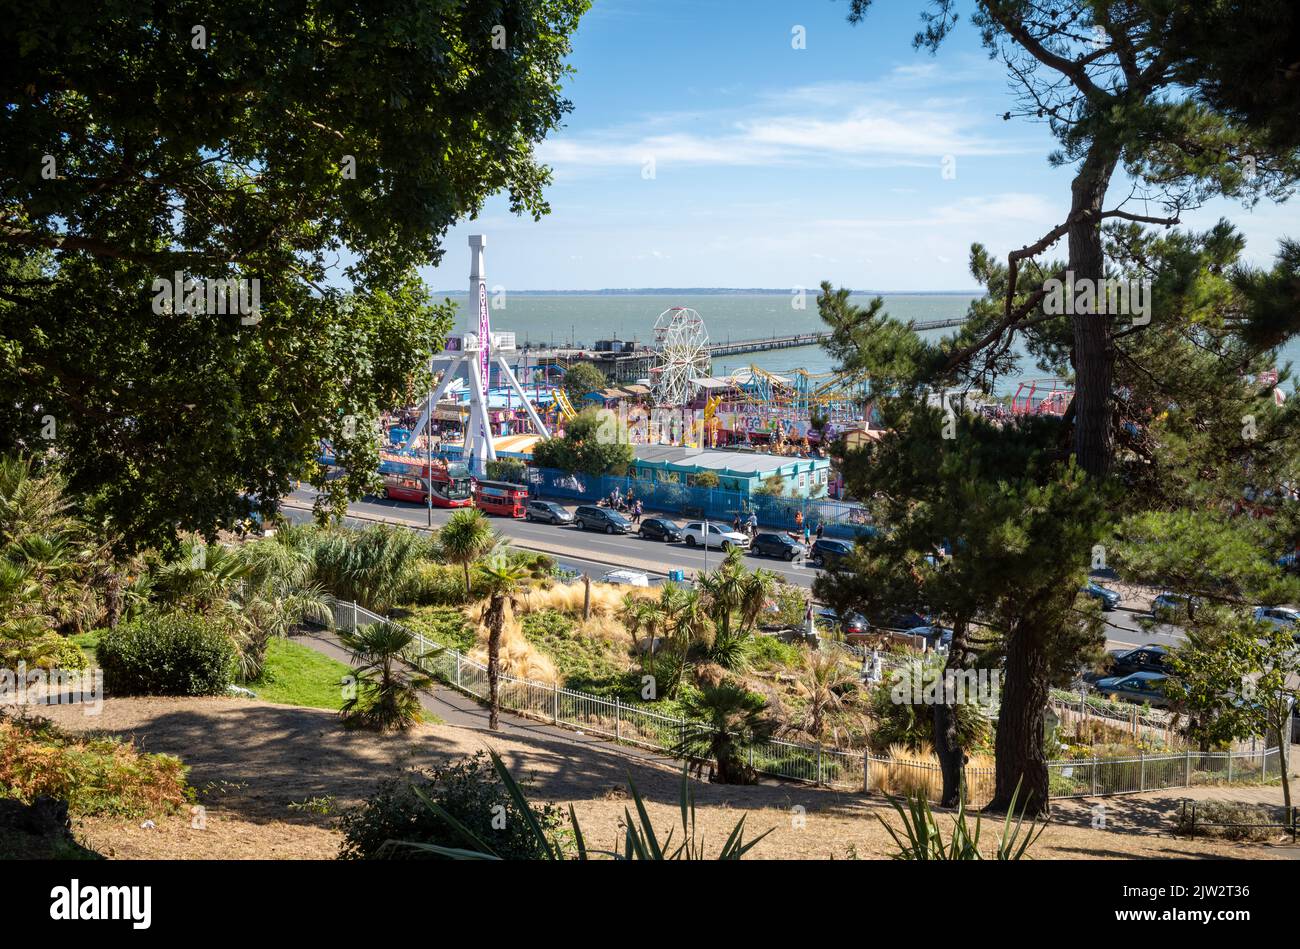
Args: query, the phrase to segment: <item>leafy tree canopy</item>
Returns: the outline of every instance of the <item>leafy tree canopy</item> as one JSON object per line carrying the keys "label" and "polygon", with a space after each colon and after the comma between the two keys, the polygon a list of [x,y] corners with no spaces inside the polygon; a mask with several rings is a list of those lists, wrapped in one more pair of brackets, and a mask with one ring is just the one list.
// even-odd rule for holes
{"label": "leafy tree canopy", "polygon": [[[373,10],[331,0],[156,5],[133,0],[97,4],[7,4],[0,48],[0,338],[0,447],[52,448],[63,457],[71,488],[122,531],[127,545],[171,542],[178,527],[210,534],[257,509],[267,514],[296,477],[327,483],[315,461],[321,437],[330,438],[350,474],[327,485],[335,509],[364,490],[375,468],[373,422],[379,410],[403,401],[420,379],[421,354],[438,345],[450,322],[450,304],[433,304],[414,276],[415,268],[438,262],[448,226],[478,213],[489,194],[506,191],[515,212],[542,215],[548,174],[533,150],[570,108],[559,92],[570,38],[587,0],[512,0],[498,4],[404,2]],[[176,282],[242,280],[246,306],[239,314],[187,307]]]}

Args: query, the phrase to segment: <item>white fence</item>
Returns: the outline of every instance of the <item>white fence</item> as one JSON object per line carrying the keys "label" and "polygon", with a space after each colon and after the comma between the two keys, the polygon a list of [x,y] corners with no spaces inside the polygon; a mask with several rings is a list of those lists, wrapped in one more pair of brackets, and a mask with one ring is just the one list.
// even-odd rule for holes
{"label": "white fence", "polygon": [[[1280,776],[1281,759],[1278,747],[1252,752],[1212,753],[1191,752],[1119,758],[1048,761],[1050,796],[1054,798],[1109,795],[1222,782],[1267,781]],[[669,752],[684,735],[705,727],[695,722],[655,712],[638,703],[606,698],[503,674],[498,677],[500,708],[563,727],[662,752]],[[937,801],[942,785],[939,765],[920,761],[905,761],[866,753],[772,739],[748,748],[749,763],[762,774],[843,789],[897,793],[920,791]],[[421,670],[474,697],[487,701],[487,668],[453,648],[433,642],[411,629],[415,641],[404,659]],[[352,602],[334,602],[335,626],[346,630],[388,620]],[[992,798],[994,769],[967,767],[965,775],[970,802],[978,807]]]}

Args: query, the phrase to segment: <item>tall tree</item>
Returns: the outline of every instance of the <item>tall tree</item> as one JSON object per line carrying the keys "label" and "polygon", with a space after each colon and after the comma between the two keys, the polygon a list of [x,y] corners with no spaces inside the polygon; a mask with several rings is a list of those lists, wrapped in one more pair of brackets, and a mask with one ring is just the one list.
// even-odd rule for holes
{"label": "tall tree", "polygon": [[488,652],[489,728],[494,731],[499,728],[499,680],[500,672],[499,655],[501,639],[507,622],[513,609],[515,595],[528,581],[528,572],[522,565],[511,561],[502,555],[486,562],[481,571],[482,582],[487,599],[483,612],[483,619],[489,630]]}
{"label": "tall tree", "polygon": [[[1048,279],[1065,279],[1072,302],[1067,353],[1075,387],[1068,417],[1073,427],[1072,447],[1081,468],[1094,477],[1108,472],[1114,452],[1114,334],[1132,315],[1117,316],[1091,302],[1108,274],[1101,227],[1110,220],[1169,226],[1179,223],[1179,214],[1212,194],[1284,197],[1300,169],[1300,158],[1292,148],[1271,149],[1264,133],[1210,108],[1201,100],[1179,95],[1186,67],[1163,44],[1187,4],[1164,0],[970,0],[970,17],[989,53],[1003,61],[1017,93],[1017,109],[1005,112],[1045,122],[1061,146],[1049,161],[1074,167],[1068,208],[1062,221],[1041,237],[1008,255],[1002,306],[978,311],[933,368],[949,375],[971,371],[981,358],[983,373],[993,372],[1014,338],[1052,315],[1044,313]],[[961,0],[930,0],[913,43],[934,53],[961,19]],[[1118,170],[1134,185],[1128,196],[1107,208],[1107,195]],[[1064,237],[1068,259],[1046,268],[1037,259]],[[1139,214],[1125,208],[1132,200],[1154,201],[1165,208],[1162,215]],[[873,0],[850,0],[850,22],[861,22]],[[1027,292],[1021,292],[1021,271],[1033,279]]]}
{"label": "tall tree", "polygon": [[[295,479],[313,479],[336,510],[370,486],[377,461],[373,425],[380,411],[400,402],[450,324],[450,304],[433,304],[415,277],[416,268],[438,263],[448,227],[479,212],[489,195],[507,191],[514,212],[542,216],[548,174],[534,150],[570,109],[560,90],[570,38],[588,0],[513,0],[487,5],[458,0],[432,5],[415,0],[373,10],[334,0],[160,4],[122,0],[105,4],[5,4],[0,65],[0,448],[53,446],[65,460],[70,487],[135,545],[169,542],[178,525],[210,536],[257,510],[269,515]],[[322,438],[330,438],[348,475],[331,480],[316,462]]]}

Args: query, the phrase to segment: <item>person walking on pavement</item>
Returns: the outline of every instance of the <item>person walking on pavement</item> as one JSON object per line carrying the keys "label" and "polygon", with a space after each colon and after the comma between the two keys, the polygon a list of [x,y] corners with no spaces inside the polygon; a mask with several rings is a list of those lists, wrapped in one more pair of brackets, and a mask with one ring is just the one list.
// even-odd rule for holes
{"label": "person walking on pavement", "polygon": [[758,521],[757,516],[755,511],[751,511],[748,520],[748,532],[751,539],[753,538],[757,531]]}
{"label": "person walking on pavement", "polygon": [[634,525],[639,525],[641,521],[643,510],[642,502],[638,499],[634,502],[632,521]]}
{"label": "person walking on pavement", "polygon": [[824,532],[824,523],[819,521],[816,531],[816,536],[817,540],[821,540],[823,536]]}

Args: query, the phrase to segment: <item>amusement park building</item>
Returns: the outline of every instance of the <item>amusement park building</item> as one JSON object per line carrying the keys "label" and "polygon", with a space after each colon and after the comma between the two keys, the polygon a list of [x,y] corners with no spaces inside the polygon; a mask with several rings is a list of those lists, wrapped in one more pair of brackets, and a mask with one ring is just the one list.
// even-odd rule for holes
{"label": "amusement park building", "polygon": [[719,488],[748,495],[756,494],[765,480],[779,474],[785,481],[785,496],[809,498],[826,496],[830,475],[830,460],[822,458],[798,458],[753,452],[690,448],[664,445],[634,445],[635,460],[628,473],[637,478],[663,484],[694,486],[699,475],[707,471],[715,473],[719,479]]}

